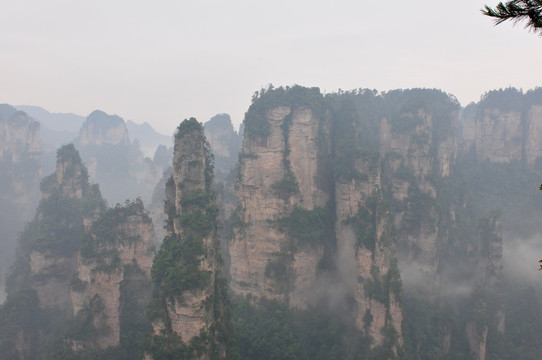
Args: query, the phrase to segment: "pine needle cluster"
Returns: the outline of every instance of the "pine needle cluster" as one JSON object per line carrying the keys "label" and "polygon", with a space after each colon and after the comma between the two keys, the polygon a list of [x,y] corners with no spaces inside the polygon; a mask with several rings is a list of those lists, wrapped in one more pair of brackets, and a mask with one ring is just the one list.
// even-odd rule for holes
{"label": "pine needle cluster", "polygon": [[501,2],[494,9],[485,4],[485,9],[481,10],[484,15],[491,17],[495,19],[495,24],[499,24],[508,20],[512,20],[517,23],[517,22],[526,21],[525,27],[534,32],[542,36],[542,0],[513,0],[505,3]]}

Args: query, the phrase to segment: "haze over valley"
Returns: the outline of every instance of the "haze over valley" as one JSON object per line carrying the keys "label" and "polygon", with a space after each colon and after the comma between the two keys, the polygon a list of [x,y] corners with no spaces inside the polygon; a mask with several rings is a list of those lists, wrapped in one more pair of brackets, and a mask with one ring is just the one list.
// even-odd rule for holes
{"label": "haze over valley", "polygon": [[299,1],[251,2],[247,0],[186,2],[80,2],[23,0],[5,2],[0,31],[2,55],[0,101],[0,359],[226,360],[538,360],[542,351],[542,259],[542,109],[541,64],[542,1],[510,0],[506,5],[464,0],[449,4],[419,0],[408,2]]}

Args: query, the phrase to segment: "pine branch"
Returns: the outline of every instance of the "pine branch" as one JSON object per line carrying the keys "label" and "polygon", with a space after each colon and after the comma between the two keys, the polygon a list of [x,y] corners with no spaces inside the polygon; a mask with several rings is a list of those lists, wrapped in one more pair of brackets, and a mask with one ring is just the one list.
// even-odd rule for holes
{"label": "pine branch", "polygon": [[481,10],[484,15],[491,17],[495,19],[495,24],[497,25],[505,21],[510,20],[516,22],[526,21],[525,27],[542,36],[542,0],[512,0],[505,4],[501,2],[494,9],[485,4],[485,9]]}

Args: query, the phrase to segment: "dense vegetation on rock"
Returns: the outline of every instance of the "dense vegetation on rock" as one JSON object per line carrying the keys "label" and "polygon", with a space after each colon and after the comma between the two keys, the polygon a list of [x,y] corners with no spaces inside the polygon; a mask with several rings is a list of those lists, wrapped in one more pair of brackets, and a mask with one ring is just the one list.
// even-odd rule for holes
{"label": "dense vegetation on rock", "polygon": [[[138,359],[146,355],[157,359],[500,359],[537,359],[542,347],[537,331],[540,324],[540,292],[515,268],[525,265],[511,256],[526,256],[541,230],[537,215],[542,209],[536,197],[542,173],[542,152],[537,145],[542,135],[542,100],[540,88],[526,92],[510,88],[486,93],[479,102],[462,110],[454,97],[439,90],[417,89],[380,92],[364,89],[323,95],[317,88],[271,86],[256,93],[244,119],[245,139],[234,170],[240,140],[226,115],[216,116],[205,128],[216,143],[211,150],[202,125],[194,117],[178,125],[171,174],[165,179],[165,237],[154,258],[152,222],[139,199],[109,209],[72,144],[59,149],[57,172],[42,180],[42,199],[35,217],[20,236],[17,260],[8,281],[8,299],[0,308],[0,353],[7,358],[48,359]],[[217,183],[214,177],[212,150],[222,151],[224,164]],[[99,124],[107,115],[97,112],[88,118]],[[88,128],[88,134],[97,135],[100,130]],[[117,170],[127,170],[125,162]]]}
{"label": "dense vegetation on rock", "polygon": [[[8,282],[8,299],[0,309],[0,318],[3,324],[0,330],[0,348],[5,358],[46,359],[131,359],[141,357],[140,341],[150,328],[147,319],[141,315],[148,300],[149,274],[142,267],[153,259],[149,241],[152,236],[152,223],[144,211],[142,201],[138,200],[107,210],[97,185],[89,185],[87,172],[76,149],[70,144],[57,151],[58,162],[57,173],[45,178],[42,184],[42,198],[35,217],[20,236],[17,259]],[[130,249],[122,248],[120,244],[127,245]],[[108,280],[103,284],[103,276]]]}

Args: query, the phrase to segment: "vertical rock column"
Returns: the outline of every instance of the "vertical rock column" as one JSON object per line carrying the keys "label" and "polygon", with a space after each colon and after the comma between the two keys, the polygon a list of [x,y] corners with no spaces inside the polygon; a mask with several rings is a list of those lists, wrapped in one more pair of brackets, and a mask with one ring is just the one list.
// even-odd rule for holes
{"label": "vertical rock column", "polygon": [[223,358],[226,354],[226,347],[222,340],[218,340],[218,331],[227,320],[224,309],[225,285],[220,272],[216,218],[218,213],[215,203],[215,196],[212,186],[213,173],[210,149],[203,133],[203,127],[196,119],[192,118],[180,124],[176,133],[172,175],[166,183],[166,196],[165,209],[167,220],[167,235],[153,264],[152,275],[154,288],[150,308],[150,313],[155,335],[147,351],[149,356],[157,356],[166,352],[172,356],[187,358],[207,359],[211,357]]}
{"label": "vertical rock column", "polygon": [[[392,229],[389,212],[383,205],[382,200],[379,157],[377,153],[361,148],[355,124],[341,123],[335,127],[343,129],[335,134],[335,193],[336,215],[335,230],[337,242],[337,266],[344,291],[352,294],[355,301],[353,309],[356,327],[372,338],[374,346],[384,345],[389,348],[395,349],[402,345],[401,325],[402,321],[402,310],[400,304],[401,283],[392,237]],[[357,148],[345,147],[340,144],[356,144]],[[338,119],[337,121],[348,122],[348,119]]]}
{"label": "vertical rock column", "polygon": [[316,230],[306,228],[307,224],[294,222],[294,214],[302,217],[321,216],[330,199],[329,179],[323,174],[326,160],[329,156],[329,127],[325,114],[316,114],[309,107],[292,105],[267,108],[260,114],[270,126],[268,136],[263,136],[246,131],[241,155],[237,193],[241,206],[236,215],[240,220],[232,240],[229,244],[231,287],[236,295],[251,295],[257,298],[265,297],[287,302],[291,307],[304,308],[316,299],[317,270],[318,264],[324,254],[324,243],[334,239],[324,239],[323,231],[317,231],[316,235],[302,236]]}

